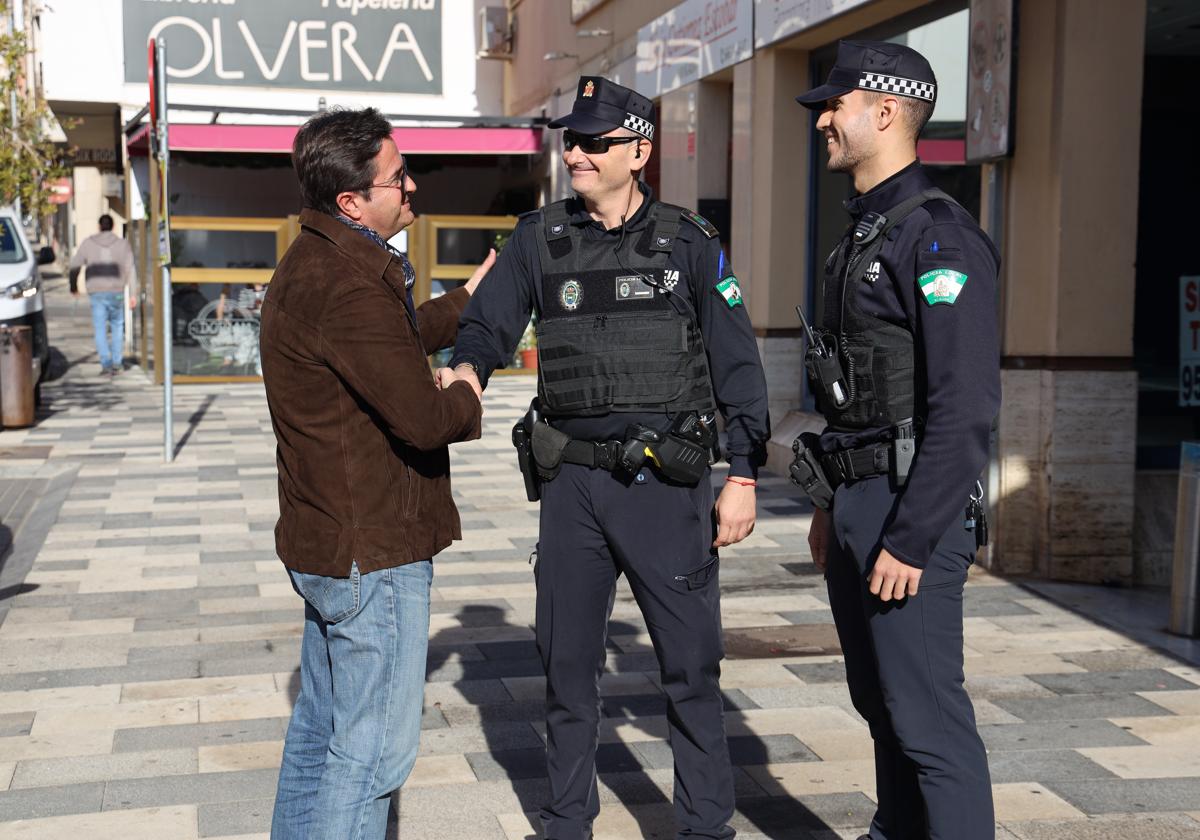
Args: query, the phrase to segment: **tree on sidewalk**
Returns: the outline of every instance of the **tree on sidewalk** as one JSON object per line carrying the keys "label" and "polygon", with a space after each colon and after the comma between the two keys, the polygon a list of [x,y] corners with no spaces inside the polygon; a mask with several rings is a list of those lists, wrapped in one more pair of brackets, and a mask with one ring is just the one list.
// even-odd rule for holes
{"label": "tree on sidewalk", "polygon": [[[48,192],[46,186],[50,181],[68,174],[62,152],[48,136],[53,117],[39,90],[35,90],[27,74],[28,43],[24,32],[12,31],[7,25],[0,37],[0,203],[11,203],[19,199],[24,212],[37,220],[48,211]],[[13,0],[0,0],[0,21],[8,23]]]}

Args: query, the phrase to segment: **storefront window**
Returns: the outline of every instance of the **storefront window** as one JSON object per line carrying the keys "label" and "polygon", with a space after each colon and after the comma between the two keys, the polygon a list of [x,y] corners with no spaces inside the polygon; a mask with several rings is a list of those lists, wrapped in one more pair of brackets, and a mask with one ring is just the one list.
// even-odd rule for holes
{"label": "storefront window", "polygon": [[244,378],[262,376],[259,349],[259,322],[261,309],[274,268],[296,231],[294,220],[274,218],[178,216],[172,219],[171,241],[174,266],[172,270],[172,323],[167,333],[172,343],[172,370],[184,382],[190,377]]}
{"label": "storefront window", "polygon": [[276,238],[273,231],[185,230],[173,231],[172,240],[173,265],[178,268],[236,268],[273,269],[276,259]]}
{"label": "storefront window", "polygon": [[173,283],[172,318],[173,369],[175,374],[187,376],[261,376],[261,366],[259,351],[259,318],[267,287],[262,284],[223,284]]}

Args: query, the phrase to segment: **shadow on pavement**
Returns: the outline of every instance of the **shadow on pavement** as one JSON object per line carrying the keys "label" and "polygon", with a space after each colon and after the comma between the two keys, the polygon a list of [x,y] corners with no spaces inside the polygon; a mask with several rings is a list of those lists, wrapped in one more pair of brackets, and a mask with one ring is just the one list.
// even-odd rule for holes
{"label": "shadow on pavement", "polygon": [[[509,779],[525,813],[538,812],[548,797],[544,742],[529,747],[528,729],[544,732],[545,699],[512,698],[500,681],[505,678],[540,677],[544,675],[534,640],[464,642],[456,629],[441,631],[430,639],[427,673],[434,682],[445,668],[467,701],[474,703],[479,711],[479,724],[488,745],[488,752],[464,756],[480,780]],[[648,737],[635,743],[599,743],[596,756],[597,772],[638,823],[641,838],[674,838],[674,827],[665,836],[661,810],[643,806],[671,806],[671,801],[646,771],[672,767],[670,748],[664,741],[663,723],[668,713],[666,695],[659,691],[654,694],[615,694],[602,696],[601,721],[633,725]],[[795,799],[763,795],[738,797],[738,817],[758,832],[774,840],[804,840],[816,832],[833,830],[817,815]],[[739,768],[770,763],[772,750],[760,737],[748,735],[729,739],[735,778],[752,783]],[[507,623],[503,607],[482,603],[462,606],[456,616],[464,628],[495,628],[500,639],[511,637],[502,630],[522,626]],[[611,619],[608,625],[609,651],[618,652],[611,639],[639,635],[640,627]],[[736,698],[726,694],[726,712],[736,711]],[[644,672],[644,667],[637,667],[624,672]],[[527,835],[527,840],[541,836],[540,832]],[[460,661],[450,662],[456,653]]]}
{"label": "shadow on pavement", "polygon": [[188,441],[209,409],[217,398],[217,394],[209,394],[197,408],[188,418],[188,427],[177,443],[174,453],[176,457],[181,453],[185,445]]}

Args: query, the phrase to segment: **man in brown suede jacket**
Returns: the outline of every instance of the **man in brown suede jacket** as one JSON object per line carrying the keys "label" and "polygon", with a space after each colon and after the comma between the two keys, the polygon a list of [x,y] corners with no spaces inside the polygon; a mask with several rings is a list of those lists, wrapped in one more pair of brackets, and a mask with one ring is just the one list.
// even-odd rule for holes
{"label": "man in brown suede jacket", "polygon": [[278,451],[280,519],[276,528],[276,549],[305,605],[299,692],[286,736],[272,828],[274,840],[380,840],[385,834],[390,794],[404,783],[416,757],[422,709],[433,556],[462,535],[450,488],[448,444],[481,436],[481,398],[471,384],[446,373],[436,382],[426,355],[454,343],[460,313],[494,256],[480,268],[466,286],[415,308],[412,301],[413,267],[386,242],[414,220],[410,199],[417,189],[391,136],[393,127],[377,110],[329,110],[307,121],[295,138],[292,159],[302,187],[301,233],[278,264],[260,318],[262,367]]}

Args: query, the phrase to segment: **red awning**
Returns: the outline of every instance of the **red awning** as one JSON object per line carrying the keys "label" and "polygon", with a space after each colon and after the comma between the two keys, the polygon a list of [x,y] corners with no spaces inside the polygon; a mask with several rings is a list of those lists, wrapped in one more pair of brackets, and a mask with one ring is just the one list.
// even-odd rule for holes
{"label": "red awning", "polygon": [[[393,136],[402,154],[528,155],[541,152],[541,130],[537,128],[464,126],[460,127],[398,127],[393,130]],[[171,151],[202,152],[290,153],[298,126],[197,124],[174,124],[169,127],[169,143]],[[146,154],[149,126],[142,126],[130,138],[127,145],[134,154]]]}
{"label": "red awning", "polygon": [[965,160],[965,140],[959,139],[919,139],[917,154],[923,164],[963,164]]}

